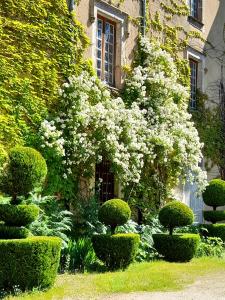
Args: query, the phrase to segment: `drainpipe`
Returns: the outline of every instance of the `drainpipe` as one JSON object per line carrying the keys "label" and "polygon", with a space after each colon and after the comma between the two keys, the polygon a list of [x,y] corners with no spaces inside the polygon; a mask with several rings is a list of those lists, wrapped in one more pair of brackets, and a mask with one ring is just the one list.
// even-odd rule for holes
{"label": "drainpipe", "polygon": [[145,36],[146,32],[146,0],[141,0],[141,20],[142,18],[141,31],[142,35]]}

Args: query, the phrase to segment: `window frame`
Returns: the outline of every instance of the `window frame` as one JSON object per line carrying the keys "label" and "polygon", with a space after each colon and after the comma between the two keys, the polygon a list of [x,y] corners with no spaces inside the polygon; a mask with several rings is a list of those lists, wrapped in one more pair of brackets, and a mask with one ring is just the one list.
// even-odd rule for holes
{"label": "window frame", "polygon": [[[102,20],[102,37],[101,41],[102,45],[101,50],[101,75],[99,78],[103,81],[104,81],[110,86],[114,87],[115,85],[115,75],[116,59],[116,55],[117,51],[116,47],[117,29],[117,23],[106,16],[102,15],[103,14],[98,13],[96,19],[96,36],[95,49],[96,53],[95,58],[96,71],[98,70],[97,66],[98,56],[97,54],[98,48],[97,42],[98,38],[98,20]],[[105,42],[106,38],[105,37],[105,33],[106,23],[108,23],[112,25],[114,29],[113,36],[114,40],[113,41],[113,48],[112,73],[112,82],[108,81],[105,81],[105,52]],[[109,75],[109,70],[108,73]]]}
{"label": "window frame", "polygon": [[[196,110],[197,108],[197,101],[196,97],[198,86],[198,77],[199,65],[199,61],[194,59],[190,57],[189,58],[189,64],[191,73],[190,76],[190,89],[191,87],[190,94],[190,109],[192,110]],[[196,73],[195,84],[195,98],[192,98],[192,72],[191,63],[195,64],[196,66],[195,75]],[[194,102],[194,106],[193,104]]]}
{"label": "window frame", "polygon": [[[190,14],[191,17],[197,20],[200,20],[199,11],[199,0],[189,0]],[[193,3],[193,2],[194,1],[196,1],[196,16],[195,14],[195,10],[193,15],[192,13]]]}

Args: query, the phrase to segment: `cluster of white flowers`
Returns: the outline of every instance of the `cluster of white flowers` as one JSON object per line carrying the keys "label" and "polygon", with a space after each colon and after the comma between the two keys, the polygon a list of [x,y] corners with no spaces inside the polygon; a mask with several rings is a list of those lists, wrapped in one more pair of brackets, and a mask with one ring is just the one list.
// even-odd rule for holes
{"label": "cluster of white flowers", "polygon": [[111,161],[114,170],[122,184],[138,183],[143,175],[143,170],[148,169],[155,172],[159,170],[165,174],[166,182],[176,183],[179,178],[192,180],[196,178],[200,188],[204,188],[206,181],[206,174],[197,166],[202,159],[201,150],[202,146],[199,140],[198,135],[187,109],[189,91],[178,83],[176,67],[170,55],[157,46],[151,45],[147,39],[142,38],[140,43],[145,59],[143,66],[139,66],[134,69],[131,75],[126,81],[126,98],[112,98],[106,86],[95,77],[84,71],[80,76],[70,78],[60,91],[61,97],[61,114],[51,122],[45,121],[42,125],[44,146],[54,148],[62,155],[66,173],[64,177],[75,171],[82,175],[92,174],[95,164],[102,161],[103,157]]}
{"label": "cluster of white flowers", "polygon": [[143,66],[138,66],[127,80],[127,90],[126,97],[136,102],[140,107],[144,107],[147,111],[146,117],[150,131],[149,142],[155,144],[157,162],[166,174],[171,177],[171,182],[175,183],[180,179],[197,182],[199,190],[203,190],[207,183],[206,178],[206,173],[199,166],[202,159],[202,155],[201,151],[203,146],[200,142],[197,131],[187,110],[189,101],[189,90],[178,83],[176,66],[171,57],[167,52],[160,49],[158,45],[151,44],[147,38],[141,38],[140,42],[141,50],[144,54],[144,61]]}

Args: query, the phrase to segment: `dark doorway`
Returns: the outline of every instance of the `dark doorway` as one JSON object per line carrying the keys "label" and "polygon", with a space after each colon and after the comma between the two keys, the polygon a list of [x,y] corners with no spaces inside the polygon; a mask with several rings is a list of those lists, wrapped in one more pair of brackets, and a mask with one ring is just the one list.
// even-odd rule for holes
{"label": "dark doorway", "polygon": [[110,199],[113,199],[114,197],[114,175],[111,170],[111,165],[110,161],[106,160],[103,160],[102,162],[96,165],[96,173],[95,177],[96,187],[96,192],[100,193],[99,194],[99,198],[100,202],[104,202]]}

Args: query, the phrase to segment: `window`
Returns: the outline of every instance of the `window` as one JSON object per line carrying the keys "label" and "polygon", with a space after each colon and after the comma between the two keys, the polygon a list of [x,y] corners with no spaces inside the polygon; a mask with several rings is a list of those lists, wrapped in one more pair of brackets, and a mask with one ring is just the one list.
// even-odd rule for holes
{"label": "window", "polygon": [[196,109],[197,107],[196,98],[197,88],[197,84],[198,66],[198,62],[192,59],[189,59],[191,75],[190,79],[191,83],[191,87],[190,104],[190,108],[192,109]]}
{"label": "window", "polygon": [[202,0],[189,0],[190,12],[190,16],[195,19],[201,22],[202,20]]}
{"label": "window", "polygon": [[114,185],[115,187],[114,180],[114,175],[111,170],[111,165],[110,161],[102,159],[104,160],[100,163],[96,165],[96,171],[95,178],[96,186],[96,190],[99,190],[99,198],[100,202],[104,202],[110,199],[113,199],[114,197]]}
{"label": "window", "polygon": [[111,86],[113,86],[115,81],[114,68],[115,70],[115,42],[116,28],[116,24],[110,20],[98,15],[97,19],[96,42],[96,62],[97,76],[102,80],[109,84]]}

